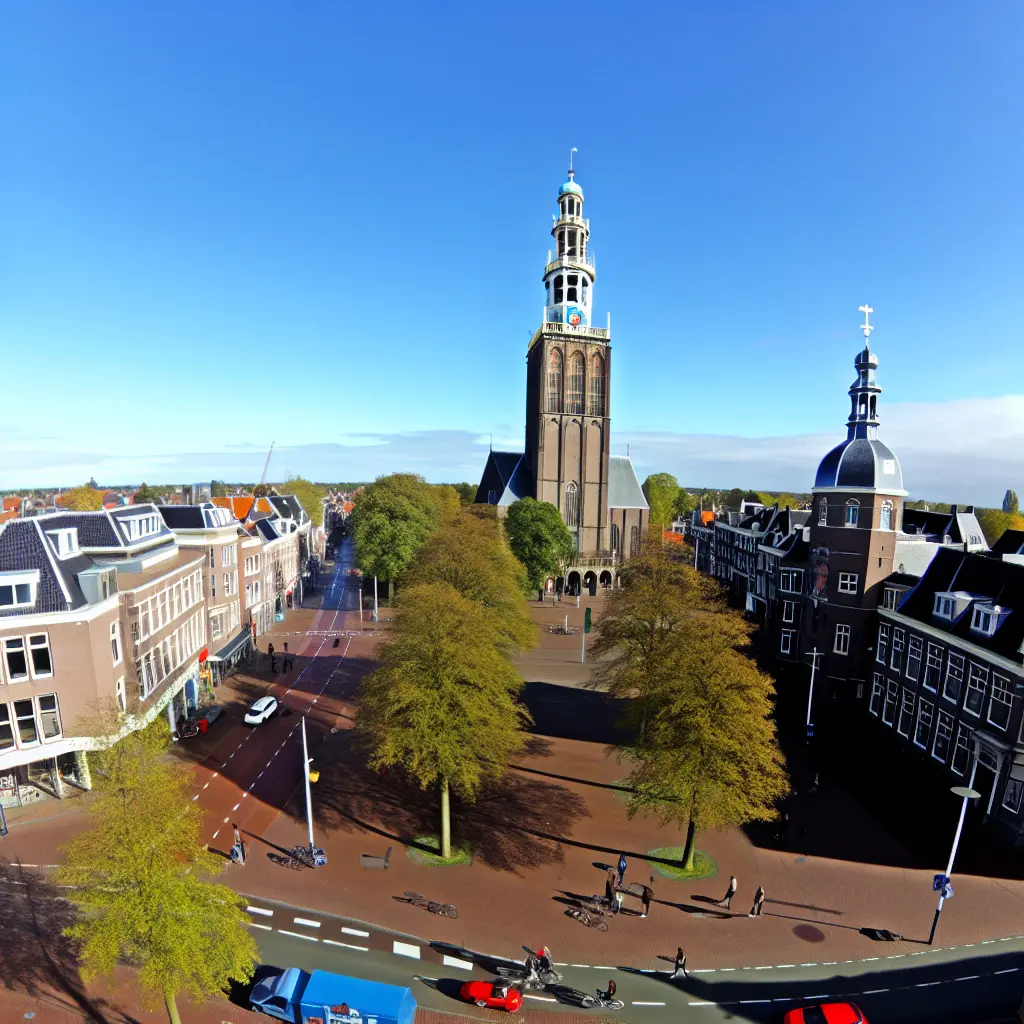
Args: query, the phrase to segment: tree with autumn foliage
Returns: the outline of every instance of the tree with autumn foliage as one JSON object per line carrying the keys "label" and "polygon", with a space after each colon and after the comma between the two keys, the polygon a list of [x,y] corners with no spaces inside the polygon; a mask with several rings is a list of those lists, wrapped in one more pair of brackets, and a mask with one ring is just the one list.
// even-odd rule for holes
{"label": "tree with autumn foliage", "polygon": [[103,506],[103,492],[88,485],[84,485],[67,490],[61,495],[62,507],[72,511],[99,511]]}

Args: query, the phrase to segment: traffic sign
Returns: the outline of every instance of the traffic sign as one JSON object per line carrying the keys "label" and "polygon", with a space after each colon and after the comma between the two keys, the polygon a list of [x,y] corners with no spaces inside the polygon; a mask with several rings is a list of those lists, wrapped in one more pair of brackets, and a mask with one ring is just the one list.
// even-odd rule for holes
{"label": "traffic sign", "polygon": [[947,876],[941,873],[938,873],[933,876],[933,892],[939,892],[948,884],[949,880]]}

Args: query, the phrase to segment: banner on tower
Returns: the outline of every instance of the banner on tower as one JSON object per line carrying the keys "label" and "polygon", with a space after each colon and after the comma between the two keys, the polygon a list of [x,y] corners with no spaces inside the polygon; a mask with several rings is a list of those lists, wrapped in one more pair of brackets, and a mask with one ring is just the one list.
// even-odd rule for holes
{"label": "banner on tower", "polygon": [[566,322],[572,326],[585,326],[586,322],[584,312],[575,306],[569,306],[566,312]]}

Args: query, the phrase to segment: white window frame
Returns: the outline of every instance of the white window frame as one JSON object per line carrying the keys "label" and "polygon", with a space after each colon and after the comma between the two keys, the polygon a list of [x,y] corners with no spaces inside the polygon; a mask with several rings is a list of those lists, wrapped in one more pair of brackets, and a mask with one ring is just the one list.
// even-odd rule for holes
{"label": "white window frame", "polygon": [[[11,636],[0,639],[0,653],[2,653],[2,662],[3,666],[2,677],[6,682],[14,684],[28,681],[31,677],[30,672],[30,663],[28,647],[23,636]],[[24,659],[25,665],[24,672],[16,675],[12,673],[8,660],[8,651],[20,651]]]}
{"label": "white window frame", "polygon": [[123,660],[123,646],[121,641],[120,620],[115,620],[110,627],[110,637],[112,660],[112,665],[115,667],[121,664]]}
{"label": "white window frame", "polygon": [[[0,591],[10,588],[11,601],[7,603],[0,603],[0,609],[9,609],[34,607],[36,600],[40,575],[38,570],[27,571],[0,572]],[[28,600],[18,598],[18,588],[28,586]]]}
{"label": "white window frame", "polygon": [[860,502],[854,499],[848,499],[845,506],[845,518],[844,525],[848,528],[857,528],[859,523]]}
{"label": "white window frame", "polygon": [[877,717],[880,717],[886,690],[883,677],[880,673],[875,673],[873,678],[871,695],[869,701],[869,712]]}
{"label": "white window frame", "polygon": [[879,624],[879,633],[876,648],[876,661],[881,664],[886,665],[888,661],[888,655],[891,627],[886,623]]}
{"label": "white window frame", "polygon": [[795,622],[795,618],[796,602],[789,600],[783,600],[782,618],[782,622],[787,623],[791,623]]}
{"label": "white window frame", "polygon": [[952,621],[956,604],[952,598],[938,593],[935,597],[934,610],[934,615],[947,621]]}
{"label": "white window frame", "polygon": [[994,631],[992,624],[994,619],[996,619],[996,614],[992,609],[983,607],[975,607],[973,611],[971,629],[974,631],[986,636],[991,636]]}
{"label": "white window frame", "polygon": [[795,631],[793,630],[781,630],[780,647],[780,653],[784,654],[788,654],[792,653],[792,641]]}
{"label": "white window frame", "polygon": [[[1005,809],[1015,814],[1019,814],[1024,796],[1024,780],[1008,779],[1005,787],[1001,806]],[[1016,803],[1009,803],[1011,795],[1016,795]]]}
{"label": "white window frame", "polygon": [[[44,743],[60,740],[63,735],[58,695],[54,693],[37,695],[35,699],[36,722],[37,730],[41,742]],[[43,724],[43,714],[54,715],[56,719],[57,731],[54,736],[46,736]],[[53,697],[53,706],[52,710],[43,711],[42,700]]]}
{"label": "white window frame", "polygon": [[902,666],[902,660],[905,647],[905,633],[903,628],[899,627],[894,627],[892,637],[890,657],[890,667],[900,672]]}
{"label": "white window frame", "polygon": [[53,549],[57,557],[61,559],[77,554],[79,549],[77,528],[63,528],[46,532],[46,536],[50,538]]}
{"label": "white window frame", "polygon": [[[966,687],[964,692],[963,711],[979,718],[984,709],[988,686],[989,674],[989,668],[970,659],[968,665]],[[980,694],[980,699],[976,710],[969,705],[972,694]]]}
{"label": "white window frame", "polygon": [[[54,675],[53,664],[53,654],[47,631],[34,634],[29,634],[26,638],[26,649],[28,665],[33,679],[43,679],[50,678]],[[46,650],[51,668],[47,671],[37,671],[33,654],[37,650]]]}
{"label": "white window frame", "polygon": [[909,738],[910,732],[913,727],[916,707],[915,695],[912,689],[904,687],[902,691],[901,705],[896,722],[896,732],[905,738]]}
{"label": "white window frame", "polygon": [[[947,657],[947,666],[943,682],[942,693],[943,698],[959,705],[964,692],[965,670],[965,656],[953,651],[949,651]],[[951,680],[957,681],[957,691],[954,698],[949,695],[950,684]]]}
{"label": "white window frame", "polygon": [[[905,673],[906,677],[916,682],[920,679],[924,655],[924,642],[922,638],[912,634],[909,638],[907,655],[905,665]],[[911,662],[916,660],[917,664],[917,669],[916,674],[912,675],[910,671]]]}
{"label": "white window frame", "polygon": [[17,748],[17,741],[15,729],[15,723],[12,717],[12,709],[10,705],[4,702],[0,702],[0,731],[6,730],[10,735],[10,743],[0,741],[0,753]]}
{"label": "white window frame", "polygon": [[[945,765],[948,762],[953,745],[954,729],[955,720],[953,715],[939,710],[935,727],[935,733],[932,741],[931,756]],[[947,741],[947,750],[941,755],[936,752],[939,742],[943,738]],[[944,725],[944,719],[948,721],[947,734],[943,737],[942,732]]]}
{"label": "white window frame", "polygon": [[828,502],[826,498],[822,498],[819,504],[818,525],[823,526],[827,525]]}
{"label": "white window frame", "polygon": [[894,506],[893,502],[886,500],[880,505],[879,528],[883,530],[893,530],[892,522],[893,520]]}
{"label": "white window frame", "polygon": [[[935,703],[919,698],[916,719],[914,727],[913,743],[923,749],[927,749],[935,719]],[[922,721],[927,715],[925,742],[920,742],[918,738]]]}
{"label": "white window frame", "polygon": [[[42,736],[37,715],[37,708],[35,700],[31,695],[14,698],[11,703],[13,715],[15,738],[18,749],[30,749],[42,745]],[[17,707],[18,703],[27,703],[31,709],[31,718],[36,737],[33,741],[23,741],[21,736],[20,721],[28,720],[26,716],[18,716]]]}
{"label": "white window frame", "polygon": [[784,593],[800,594],[802,591],[802,581],[803,569],[795,569],[785,568],[780,570],[780,577],[779,590]]}
{"label": "white window frame", "polygon": [[[991,696],[986,721],[1000,729],[1006,730],[1009,726],[1013,711],[1014,691],[1011,679],[993,671],[991,681]],[[1006,707],[1006,723],[1001,723],[993,720],[992,715],[993,708],[997,703]],[[997,697],[997,688],[1006,693],[1008,699],[1002,700]],[[1024,723],[1021,728],[1024,730]]]}
{"label": "white window frame", "polygon": [[[933,692],[937,693],[943,681],[942,667],[945,654],[945,648],[929,641],[926,652],[925,669],[922,679],[922,687]],[[933,685],[928,682],[929,672],[933,667],[937,673]],[[933,662],[933,657],[937,658],[937,663]]]}
{"label": "white window frame", "polygon": [[[972,746],[971,742],[972,732],[962,724],[958,724],[950,762],[950,768],[957,775],[964,776],[970,764]],[[966,758],[962,768],[957,767],[958,753],[962,751],[966,752]]]}
{"label": "white window frame", "polygon": [[854,594],[858,594],[859,574],[847,572],[839,572],[838,589],[839,593]]}
{"label": "white window frame", "polygon": [[126,687],[125,677],[122,675],[117,680],[115,684],[115,696],[118,707],[121,713],[125,713],[127,708]]}
{"label": "white window frame", "polygon": [[851,635],[851,626],[841,623],[836,625],[834,641],[833,653],[844,655],[849,655]]}
{"label": "white window frame", "polygon": [[886,694],[881,717],[884,724],[892,726],[895,720],[900,703],[900,688],[898,683],[890,679],[886,681]]}

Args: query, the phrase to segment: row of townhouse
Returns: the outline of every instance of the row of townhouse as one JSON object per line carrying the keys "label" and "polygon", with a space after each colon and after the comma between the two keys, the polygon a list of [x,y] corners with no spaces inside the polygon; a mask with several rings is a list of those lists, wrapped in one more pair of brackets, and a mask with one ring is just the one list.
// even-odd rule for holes
{"label": "row of townhouse", "polygon": [[48,793],[60,797],[69,782],[87,789],[90,782],[85,752],[93,746],[102,716],[115,712],[124,716],[123,728],[139,728],[165,712],[173,729],[217,685],[223,676],[251,654],[256,637],[284,617],[286,607],[301,603],[304,577],[323,542],[296,499],[290,497],[268,502],[255,521],[238,520],[231,509],[209,503],[189,506],[135,505],[95,512],[63,512],[0,523],[0,802],[19,802]]}
{"label": "row of townhouse", "polygon": [[[937,779],[972,777],[983,785],[984,813],[1016,842],[1024,842],[1024,829],[1016,780],[1023,749],[1019,726],[1024,693],[1019,686],[1021,636],[1014,638],[1014,620],[1001,624],[995,643],[1002,657],[1000,669],[992,661],[965,669],[966,652],[950,642],[927,641],[921,629],[911,634],[897,617],[913,613],[921,620],[920,597],[945,574],[969,576],[976,583],[958,589],[981,596],[955,599],[953,619],[929,619],[928,628],[937,632],[952,624],[977,643],[968,623],[974,604],[997,589],[1003,609],[1024,608],[1024,569],[1013,565],[1014,552],[989,551],[973,506],[953,506],[947,514],[906,508],[900,460],[879,439],[877,357],[866,344],[855,360],[857,378],[850,389],[851,407],[847,439],[826,454],[817,468],[810,509],[762,507],[745,514],[727,513],[713,519],[696,512],[687,527],[698,569],[716,577],[759,627],[755,639],[759,652],[777,661],[782,675],[808,681],[814,666],[814,700],[861,708],[866,718],[890,726],[909,749],[928,749]],[[970,689],[969,716],[981,700],[979,688],[985,680],[984,713],[1006,724],[996,729],[987,718],[981,728],[963,724],[951,708],[920,693],[904,673],[917,670],[919,655],[928,667],[929,652],[934,663],[929,680],[940,671],[962,704]],[[897,663],[904,674],[899,681],[880,666]],[[959,671],[964,681],[961,693],[954,684]]]}

